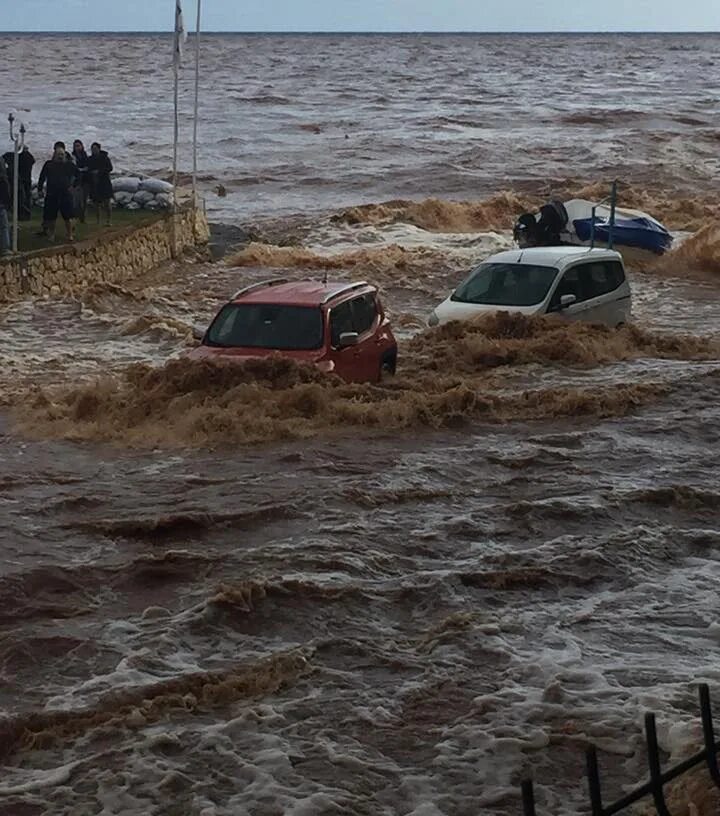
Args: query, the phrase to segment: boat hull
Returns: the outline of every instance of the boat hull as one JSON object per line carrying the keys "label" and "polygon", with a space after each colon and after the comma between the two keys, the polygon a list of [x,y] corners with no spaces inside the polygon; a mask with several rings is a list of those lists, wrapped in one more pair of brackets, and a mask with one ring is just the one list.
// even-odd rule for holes
{"label": "boat hull", "polygon": [[[617,208],[612,233],[614,246],[640,249],[656,254],[663,254],[671,249],[673,242],[673,236],[660,222],[641,211]],[[593,202],[576,199],[565,203],[568,216],[567,232],[571,243],[582,245],[590,245],[593,235]],[[594,240],[596,245],[607,245],[610,238],[610,208],[603,205],[595,207],[594,228]]]}

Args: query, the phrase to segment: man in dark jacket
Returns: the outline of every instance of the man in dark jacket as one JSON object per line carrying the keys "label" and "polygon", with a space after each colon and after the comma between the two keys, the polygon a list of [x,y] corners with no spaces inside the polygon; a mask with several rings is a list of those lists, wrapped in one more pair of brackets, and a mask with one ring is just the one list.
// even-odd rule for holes
{"label": "man in dark jacket", "polygon": [[90,195],[97,208],[97,223],[100,224],[100,210],[104,211],[106,227],[111,225],[111,204],[113,196],[113,190],[110,175],[114,168],[107,152],[102,149],[100,144],[96,142],[91,145],[91,153],[87,165],[90,178]]}
{"label": "man in dark jacket", "polygon": [[[32,216],[32,188],[31,173],[35,160],[26,145],[18,156],[18,221],[29,221]],[[11,200],[14,195],[14,152],[8,151],[3,157],[7,173],[8,181],[11,193]],[[9,210],[13,209],[11,204]]]}
{"label": "man in dark jacket", "polygon": [[8,178],[4,161],[0,160],[0,256],[6,256],[11,252],[10,241],[8,211],[11,205],[11,196]]}
{"label": "man in dark jacket", "polygon": [[67,156],[64,143],[58,141],[54,147],[53,158],[44,164],[38,182],[38,191],[41,196],[47,183],[43,216],[43,233],[53,241],[55,237],[55,230],[58,213],[60,213],[65,223],[67,242],[74,242],[74,237],[72,187],[77,182],[77,170],[73,161]]}

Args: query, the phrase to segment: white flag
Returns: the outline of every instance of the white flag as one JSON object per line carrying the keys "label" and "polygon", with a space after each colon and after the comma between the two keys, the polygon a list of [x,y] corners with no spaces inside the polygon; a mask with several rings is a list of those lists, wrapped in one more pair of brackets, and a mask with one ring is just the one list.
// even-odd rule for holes
{"label": "white flag", "polygon": [[176,0],[175,19],[174,54],[175,65],[179,67],[182,63],[183,46],[187,39],[187,33],[185,29],[183,15],[181,0]]}

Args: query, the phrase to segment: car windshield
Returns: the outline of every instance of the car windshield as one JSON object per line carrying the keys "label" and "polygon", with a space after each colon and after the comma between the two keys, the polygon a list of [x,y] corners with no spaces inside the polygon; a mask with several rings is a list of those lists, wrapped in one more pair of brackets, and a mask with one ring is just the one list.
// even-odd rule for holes
{"label": "car windshield", "polygon": [[484,263],[475,269],[451,296],[451,300],[463,303],[514,306],[522,307],[539,304],[545,299],[553,282],[558,274],[558,269],[551,267],[513,263]]}
{"label": "car windshield", "polygon": [[311,350],[320,348],[323,341],[323,317],[320,307],[305,307],[271,304],[233,304],[225,305],[211,325],[205,340],[206,345],[221,347],[243,347],[282,350]]}

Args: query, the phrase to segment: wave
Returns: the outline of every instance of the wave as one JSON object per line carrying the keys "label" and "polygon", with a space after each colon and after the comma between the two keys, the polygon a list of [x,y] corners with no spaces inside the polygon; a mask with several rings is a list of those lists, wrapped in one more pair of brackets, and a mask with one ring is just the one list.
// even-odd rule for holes
{"label": "wave", "polygon": [[363,205],[347,209],[333,216],[332,221],[354,225],[384,225],[396,223],[408,223],[431,232],[450,233],[472,233],[510,229],[518,215],[537,206],[537,199],[523,196],[510,192],[502,192],[486,200],[471,202],[441,200],[433,198],[418,202],[402,200],[387,201],[383,203]]}
{"label": "wave", "polygon": [[164,447],[168,448],[249,444],[307,438],[322,433],[341,433],[351,427],[383,430],[434,429],[455,427],[471,419],[504,421],[572,416],[610,417],[623,415],[670,390],[662,384],[636,384],[589,388],[570,387],[530,390],[503,396],[484,390],[486,383],[449,382],[445,377],[421,383],[406,383],[404,387],[379,387],[326,382],[298,386],[285,390],[244,383],[212,398],[204,389],[179,395],[166,404],[150,402],[124,381],[70,390],[53,398],[43,395],[16,418],[18,428],[29,436],[112,442],[142,448]]}
{"label": "wave", "polygon": [[595,109],[591,111],[579,111],[567,114],[560,117],[560,123],[570,125],[584,125],[605,126],[609,120],[616,124],[629,124],[643,121],[650,117],[652,114],[646,111],[642,111],[625,109]]}
{"label": "wave", "polygon": [[[445,276],[458,274],[464,269],[465,261],[461,258],[451,256],[437,249],[422,247],[404,248],[397,245],[385,245],[381,247],[353,250],[329,254],[323,254],[304,247],[280,246],[269,244],[253,243],[227,260],[230,266],[307,270],[342,271],[348,275],[371,279],[375,284],[395,289],[405,289],[437,298],[438,292],[446,288]],[[424,325],[424,321],[412,317],[414,325]],[[407,315],[397,325],[408,325]]]}
{"label": "wave", "polygon": [[37,618],[62,619],[75,617],[87,611],[88,605],[83,577],[73,570],[55,566],[42,566],[27,572],[7,576],[0,580],[0,625],[15,624],[20,620],[28,621]]}
{"label": "wave", "polygon": [[568,564],[556,567],[529,566],[500,570],[487,570],[482,572],[464,573],[460,576],[460,581],[464,586],[481,589],[488,589],[504,591],[542,589],[549,587],[556,588],[581,587],[597,583],[602,577],[590,571],[575,570],[571,572],[567,570]]}
{"label": "wave", "polygon": [[416,336],[408,344],[409,364],[413,373],[436,371],[451,371],[455,374],[470,374],[482,368],[533,363],[593,366],[639,358],[710,360],[720,355],[720,341],[710,338],[652,332],[633,325],[628,325],[616,330],[603,326],[584,323],[568,323],[557,318],[531,317],[504,312],[497,312],[472,321],[455,321]]}
{"label": "wave", "polygon": [[[462,572],[459,577],[463,585],[475,588],[508,591],[540,590],[546,588],[584,587],[599,583],[625,578],[625,566],[601,547],[588,546],[587,536],[583,534],[579,537],[564,541],[559,552],[547,546],[529,550],[492,556],[485,560],[483,569]],[[577,513],[576,520],[582,524],[582,513]],[[573,518],[561,514],[559,518]]]}
{"label": "wave", "polygon": [[448,266],[448,258],[438,250],[423,248],[406,249],[397,245],[387,245],[380,248],[362,249],[330,254],[321,254],[305,247],[287,246],[279,246],[254,242],[228,259],[229,266],[250,267],[261,267],[291,269],[311,269],[334,270],[364,268],[376,273],[398,271],[403,271],[416,267],[428,268],[434,265]]}
{"label": "wave", "polygon": [[153,585],[168,581],[184,582],[196,579],[199,564],[208,563],[208,556],[179,551],[168,551],[161,555],[141,556],[129,562],[105,568],[89,566],[65,567],[54,565],[39,566],[28,571],[10,575],[0,579],[0,624],[16,624],[20,621],[39,619],[59,620],[72,618],[87,614],[97,602],[95,594],[108,585],[129,585],[133,587],[151,581]]}
{"label": "wave", "polygon": [[202,707],[226,705],[235,701],[263,696],[274,693],[296,681],[310,670],[308,658],[301,649],[279,653],[260,661],[230,668],[220,672],[199,672],[106,695],[93,705],[85,708],[56,711],[42,711],[7,717],[0,721],[0,756],[6,757],[17,750],[43,750],[63,740],[74,738],[100,726],[136,729],[159,721],[175,712],[191,713]]}
{"label": "wave", "polygon": [[152,314],[143,314],[127,321],[120,330],[123,336],[138,336],[142,335],[155,340],[167,339],[188,341],[192,339],[192,327],[180,320],[172,317]]}
{"label": "wave", "polygon": [[244,102],[261,105],[288,105],[292,102],[285,97],[271,94],[264,94],[246,95],[238,93],[230,93],[230,99],[237,102]]}
{"label": "wave", "polygon": [[696,512],[705,510],[715,512],[720,506],[720,493],[709,490],[705,490],[687,485],[676,485],[672,486],[634,490],[624,496],[624,501],[669,507]]}
{"label": "wave", "polygon": [[399,505],[411,503],[426,503],[439,499],[450,498],[457,494],[456,490],[435,488],[410,487],[391,490],[363,490],[359,488],[351,488],[345,492],[344,497],[353,503],[364,508],[371,509],[392,505]]}
{"label": "wave", "polygon": [[320,135],[327,126],[325,123],[302,123],[297,125],[297,128],[302,131],[311,133],[315,135]]}
{"label": "wave", "polygon": [[[401,375],[380,385],[352,384],[278,356],[238,363],[174,360],[159,368],[143,365],[132,366],[119,378],[108,378],[89,385],[41,390],[25,397],[14,418],[18,427],[29,435],[108,441],[135,446],[183,447],[222,444],[247,444],[309,437],[321,432],[341,432],[349,427],[390,430],[452,427],[474,418],[498,421],[573,416],[619,416],[669,391],[666,385],[633,383],[607,387],[533,389],[507,393],[507,377],[493,378],[492,369],[528,364],[598,366],[612,361],[651,356],[675,359],[712,359],[719,353],[713,339],[656,334],[632,326],[616,331],[585,324],[499,313],[474,322],[449,324],[418,336],[401,348]],[[154,535],[156,527],[185,525],[187,518],[138,522],[116,529],[118,534]]]}
{"label": "wave", "polygon": [[663,272],[678,277],[689,274],[695,277],[708,277],[714,279],[720,278],[720,228],[715,221],[707,224],[672,251],[655,262],[651,267],[651,271]]}
{"label": "wave", "polygon": [[247,529],[273,519],[294,517],[298,515],[297,509],[289,505],[273,505],[240,511],[216,513],[193,512],[119,519],[79,520],[64,526],[109,537],[144,540],[159,540],[167,538],[198,536],[217,528],[229,527]]}
{"label": "wave", "polygon": [[82,292],[81,299],[82,304],[97,313],[104,313],[109,312],[114,314],[127,308],[127,303],[144,303],[148,301],[147,295],[141,290],[132,290],[118,284],[102,282],[94,284]]}
{"label": "wave", "polygon": [[313,581],[296,578],[267,579],[248,580],[231,584],[227,583],[221,584],[213,595],[208,598],[205,605],[207,611],[240,611],[248,614],[254,612],[267,600],[275,599],[283,603],[290,603],[295,607],[299,602],[308,601],[315,603],[323,601],[333,602],[362,596],[362,591],[356,585],[324,586]]}
{"label": "wave", "polygon": [[[353,225],[369,225],[380,226],[398,223],[408,223],[431,232],[448,233],[472,233],[511,229],[518,216],[524,212],[533,211],[550,199],[568,200],[576,197],[600,202],[609,196],[609,185],[605,182],[587,182],[570,179],[552,181],[542,195],[503,191],[488,198],[475,201],[454,201],[432,198],[420,201],[396,200],[367,204],[345,209],[331,217],[331,221]],[[618,206],[646,211],[672,229],[694,231],[720,215],[720,205],[715,196],[704,194],[679,196],[669,191],[620,182],[618,186]]]}

